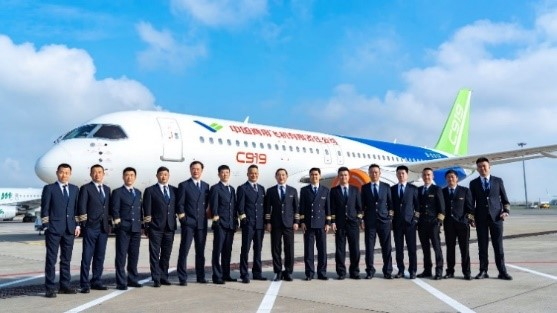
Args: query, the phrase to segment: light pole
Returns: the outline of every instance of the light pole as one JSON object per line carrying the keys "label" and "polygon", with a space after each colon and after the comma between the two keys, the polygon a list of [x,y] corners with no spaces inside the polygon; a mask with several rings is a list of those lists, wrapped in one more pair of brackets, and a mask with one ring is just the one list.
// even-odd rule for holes
{"label": "light pole", "polygon": [[[524,190],[525,196],[526,208],[528,208],[528,204],[527,187],[526,179],[525,162],[524,157],[523,155],[522,162],[523,172]],[[522,148],[527,144],[524,142],[519,142],[518,145],[519,146]]]}

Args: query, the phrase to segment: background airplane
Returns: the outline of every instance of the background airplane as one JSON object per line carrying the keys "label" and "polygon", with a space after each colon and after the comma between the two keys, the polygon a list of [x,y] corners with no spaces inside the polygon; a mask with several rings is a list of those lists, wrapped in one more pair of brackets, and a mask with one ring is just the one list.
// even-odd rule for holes
{"label": "background airplane", "polygon": [[[260,169],[260,183],[267,187],[275,184],[274,173],[277,168],[286,168],[289,174],[288,183],[298,188],[308,183],[308,170],[312,167],[321,167],[323,184],[334,185],[338,167],[345,166],[351,170],[351,182],[359,186],[368,181],[367,170],[368,164],[377,163],[382,167],[382,180],[390,184],[396,183],[395,167],[402,164],[410,168],[410,181],[420,185],[420,171],[425,167],[432,167],[435,171],[435,182],[444,186],[444,172],[449,169],[456,170],[462,180],[473,171],[478,154],[467,156],[471,90],[462,88],[457,96],[438,141],[434,149],[380,141],[262,125],[212,118],[157,111],[124,111],[100,116],[70,131],[58,139],[52,148],[36,161],[35,172],[45,182],[56,181],[56,167],[63,162],[73,165],[72,183],[80,185],[90,181],[89,170],[92,165],[101,163],[105,168],[105,183],[114,188],[122,184],[121,172],[127,166],[133,166],[138,171],[136,186],[142,189],[155,183],[156,170],[160,165],[170,168],[170,183],[176,185],[189,177],[189,163],[194,160],[202,161],[205,165],[203,179],[212,184],[218,182],[217,167],[222,164],[231,166],[231,185],[238,186],[246,180],[246,169],[251,164],[257,164]],[[557,145],[483,154],[495,164],[548,156],[557,149]]]}
{"label": "background airplane", "polygon": [[40,202],[42,191],[42,189],[36,188],[0,188],[0,220],[12,220],[16,215],[25,214],[23,218],[23,222],[35,222],[35,211],[40,209]]}

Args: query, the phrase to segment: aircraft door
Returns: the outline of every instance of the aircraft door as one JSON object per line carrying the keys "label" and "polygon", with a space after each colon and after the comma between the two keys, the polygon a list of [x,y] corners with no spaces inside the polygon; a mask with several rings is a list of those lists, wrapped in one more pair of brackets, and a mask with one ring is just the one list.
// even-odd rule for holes
{"label": "aircraft door", "polygon": [[343,151],[342,150],[340,146],[335,145],[331,145],[331,150],[334,158],[336,158],[338,166],[339,165],[343,165],[344,163]]}
{"label": "aircraft door", "polygon": [[171,118],[157,118],[161,131],[161,135],[163,144],[162,148],[163,148],[162,154],[160,158],[163,161],[169,161],[180,162],[184,161],[183,152],[183,141],[181,136],[181,132],[178,124],[176,120]]}
{"label": "aircraft door", "polygon": [[325,164],[331,164],[332,160],[331,154],[331,150],[329,146],[325,145],[323,146],[324,154],[324,160]]}

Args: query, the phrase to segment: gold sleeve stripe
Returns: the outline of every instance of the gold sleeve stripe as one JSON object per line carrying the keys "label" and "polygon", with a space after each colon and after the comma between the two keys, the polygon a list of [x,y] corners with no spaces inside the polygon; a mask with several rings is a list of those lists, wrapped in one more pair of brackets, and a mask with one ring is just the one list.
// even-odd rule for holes
{"label": "gold sleeve stripe", "polygon": [[179,215],[178,213],[178,218],[181,219],[184,217],[185,217],[185,213],[180,213]]}
{"label": "gold sleeve stripe", "polygon": [[242,219],[246,218],[246,214],[241,214],[239,217],[240,220],[244,220]]}
{"label": "gold sleeve stripe", "polygon": [[116,225],[120,224],[121,220],[120,218],[116,218],[115,220],[114,218],[114,224]]}
{"label": "gold sleeve stripe", "polygon": [[271,218],[271,214],[265,214],[265,219],[270,219]]}
{"label": "gold sleeve stripe", "polygon": [[336,215],[331,215],[332,220],[333,219],[336,219]]}
{"label": "gold sleeve stripe", "polygon": [[221,218],[219,216],[215,216],[211,219],[216,222],[217,221]]}
{"label": "gold sleeve stripe", "polygon": [[445,219],[445,215],[440,213],[437,215],[437,220],[438,218],[441,222],[442,221]]}
{"label": "gold sleeve stripe", "polygon": [[299,219],[304,219],[305,217],[305,215],[299,215]]}
{"label": "gold sleeve stripe", "polygon": [[326,220],[330,220],[333,218],[331,216],[327,216],[326,219]]}
{"label": "gold sleeve stripe", "polygon": [[360,219],[363,218],[363,214],[358,214],[357,217],[358,218]]}
{"label": "gold sleeve stripe", "polygon": [[300,219],[300,214],[295,214],[294,217],[296,219]]}
{"label": "gold sleeve stripe", "polygon": [[87,219],[87,214],[82,214],[84,215],[79,215],[78,218],[80,222],[86,221]]}
{"label": "gold sleeve stripe", "polygon": [[45,218],[44,216],[41,220],[43,224],[48,223],[49,223],[49,218],[47,215]]}
{"label": "gold sleeve stripe", "polygon": [[473,221],[475,218],[473,214],[468,214],[467,217],[468,219]]}
{"label": "gold sleeve stripe", "polygon": [[145,216],[143,221],[145,222],[143,223],[150,223],[151,221],[151,216]]}

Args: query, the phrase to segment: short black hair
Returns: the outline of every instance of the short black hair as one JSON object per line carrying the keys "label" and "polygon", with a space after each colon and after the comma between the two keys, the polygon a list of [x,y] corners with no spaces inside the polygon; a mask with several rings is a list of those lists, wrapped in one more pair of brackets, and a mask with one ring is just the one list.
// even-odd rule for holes
{"label": "short black hair", "polygon": [[230,171],[230,167],[227,165],[220,165],[218,168],[218,173],[219,173],[224,170],[226,170]]}
{"label": "short black hair", "polygon": [[375,163],[371,164],[368,168],[368,170],[372,168],[376,168],[380,169],[380,166],[378,164]]}
{"label": "short black hair", "polygon": [[275,175],[276,176],[280,171],[284,171],[286,174],[287,176],[288,174],[287,170],[283,168],[280,168],[276,170]]}
{"label": "short black hair", "polygon": [[407,166],[403,165],[399,165],[401,166],[397,166],[396,171],[397,173],[400,170],[404,170],[407,174],[408,172],[409,171]]}
{"label": "short black hair", "polygon": [[104,169],[105,170],[103,166],[99,164],[94,164],[96,165],[91,166],[90,171],[91,171],[95,168],[101,168],[103,171],[104,173]]}
{"label": "short black hair", "polygon": [[445,173],[445,177],[446,177],[450,174],[453,174],[458,177],[458,175],[456,171],[452,169],[450,169]]}
{"label": "short black hair", "polygon": [[127,167],[123,170],[123,174],[127,173],[125,172],[130,172],[130,171],[134,173],[136,176],[137,174],[135,168],[131,167]]}
{"label": "short black hair", "polygon": [[199,164],[203,170],[204,168],[204,164],[200,161],[196,160],[192,162],[191,162],[189,167],[191,168],[193,166],[197,164]]}
{"label": "short black hair", "polygon": [[161,166],[157,169],[157,174],[163,171],[169,172],[169,169],[167,167]]}
{"label": "short black hair", "polygon": [[479,157],[476,161],[476,165],[483,162],[487,162],[489,165],[489,161],[488,158],[484,157]]}
{"label": "short black hair", "polygon": [[248,171],[253,168],[258,169],[258,166],[255,164],[253,164],[248,167]]}
{"label": "short black hair", "polygon": [[337,173],[340,174],[340,173],[345,171],[350,172],[348,168],[343,166],[344,167],[339,167]]}
{"label": "short black hair", "polygon": [[429,167],[426,167],[422,170],[422,174],[424,171],[432,171],[433,173],[433,169]]}
{"label": "short black hair", "polygon": [[65,163],[62,163],[58,165],[57,170],[58,171],[62,168],[69,168],[71,172],[72,168],[69,164]]}
{"label": "short black hair", "polygon": [[318,175],[321,175],[321,171],[320,168],[314,167],[309,170],[309,174],[310,174],[315,171],[316,171],[320,174]]}

